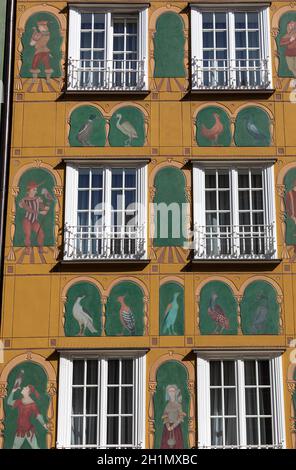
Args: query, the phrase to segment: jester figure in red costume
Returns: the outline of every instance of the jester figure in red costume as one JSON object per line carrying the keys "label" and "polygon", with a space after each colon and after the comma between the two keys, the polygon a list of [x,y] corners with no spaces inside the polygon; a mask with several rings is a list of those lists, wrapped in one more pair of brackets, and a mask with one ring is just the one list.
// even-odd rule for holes
{"label": "jester figure in red costume", "polygon": [[292,188],[286,193],[285,200],[286,212],[288,217],[291,221],[293,225],[295,231],[289,230],[293,233],[287,233],[286,237],[286,241],[288,245],[289,244],[293,245],[294,250],[294,254],[291,260],[291,261],[295,261],[296,259],[296,178],[293,182]]}
{"label": "jester figure in red costume", "polygon": [[[48,427],[43,418],[40,412],[37,404],[32,397],[38,400],[39,398],[39,394],[33,385],[28,385],[21,388],[16,381],[12,390],[7,400],[7,404],[17,410],[18,414],[17,423],[17,427],[12,449],[20,449],[26,440],[32,449],[39,449],[39,447],[36,436],[36,431],[31,419],[33,418],[37,419],[44,428],[48,431]],[[21,390],[22,399],[14,399],[14,395],[17,390]]]}

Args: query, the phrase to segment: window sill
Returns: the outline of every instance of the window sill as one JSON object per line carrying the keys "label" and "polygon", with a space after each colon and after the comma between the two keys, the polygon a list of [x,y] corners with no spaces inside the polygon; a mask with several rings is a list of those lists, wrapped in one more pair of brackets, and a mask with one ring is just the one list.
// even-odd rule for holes
{"label": "window sill", "polygon": [[189,264],[195,266],[202,265],[215,267],[228,265],[231,266],[244,266],[245,268],[249,266],[256,266],[261,267],[259,266],[265,267],[267,266],[271,268],[279,265],[283,260],[278,258],[274,259],[243,259],[245,258],[237,259],[202,259],[192,258]]}
{"label": "window sill", "polygon": [[83,96],[88,95],[86,96],[92,95],[90,96],[99,95],[105,95],[103,96],[109,95],[124,96],[129,95],[146,96],[150,94],[150,90],[114,90],[110,89],[106,90],[83,90],[65,89],[62,95],[67,96]]}
{"label": "window sill", "polygon": [[188,92],[193,95],[198,95],[209,94],[209,93],[217,95],[221,94],[226,95],[238,95],[236,94],[243,95],[254,94],[261,95],[270,96],[275,92],[275,88],[259,89],[236,89],[228,88],[218,89],[214,89],[210,88],[204,89],[190,88],[192,89]]}
{"label": "window sill", "polygon": [[120,259],[64,259],[60,261],[61,265],[79,265],[83,264],[92,265],[96,264],[103,265],[118,265],[123,264],[128,265],[126,264],[135,265],[147,265],[149,264],[151,260],[149,259],[126,259],[122,258]]}

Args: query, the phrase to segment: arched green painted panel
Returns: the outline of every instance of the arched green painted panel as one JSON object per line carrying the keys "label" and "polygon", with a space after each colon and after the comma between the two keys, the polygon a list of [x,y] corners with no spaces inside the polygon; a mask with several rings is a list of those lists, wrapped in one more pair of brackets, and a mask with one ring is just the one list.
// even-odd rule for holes
{"label": "arched green painted panel", "polygon": [[284,180],[285,192],[285,217],[286,231],[285,240],[287,245],[293,245],[296,252],[296,168],[293,168],[287,172]]}
{"label": "arched green painted panel", "polygon": [[145,130],[144,115],[138,108],[131,106],[127,106],[119,109],[113,114],[110,123],[110,130],[108,138],[110,146],[115,146],[119,147],[126,146],[140,147],[144,145],[145,139]]}
{"label": "arched green painted panel", "polygon": [[277,294],[272,285],[265,281],[255,281],[245,288],[240,310],[241,312],[241,325],[243,334],[250,335],[255,335],[259,334],[266,335],[274,335],[279,334],[279,306],[277,300]]}
{"label": "arched green painted panel", "polygon": [[200,296],[199,312],[200,328],[201,335],[221,334],[226,335],[236,335],[238,331],[237,314],[237,302],[230,288],[224,283],[220,281],[211,281],[202,288]]}
{"label": "arched green painted panel", "polygon": [[101,299],[100,294],[96,286],[95,286],[89,282],[78,282],[69,288],[67,295],[67,299],[65,307],[65,336],[100,336],[102,331],[101,318]]}
{"label": "arched green painted panel", "polygon": [[214,106],[210,106],[203,109],[197,114],[196,123],[196,141],[199,146],[230,146],[231,142],[231,138],[230,121],[228,116],[226,112],[220,108]]}
{"label": "arched green painted panel", "polygon": [[156,175],[154,184],[156,189],[154,200],[155,208],[155,225],[156,229],[154,237],[154,247],[175,246],[183,246],[185,242],[186,226],[186,211],[185,180],[183,172],[177,168],[171,167],[167,167],[160,170]]}
{"label": "arched green painted panel", "polygon": [[143,291],[138,285],[133,282],[128,281],[124,281],[114,286],[108,298],[106,309],[106,335],[111,336],[142,336],[144,333],[144,310]]}
{"label": "arched green painted panel", "polygon": [[170,78],[185,77],[186,75],[184,64],[184,47],[185,41],[183,21],[179,15],[173,12],[169,12],[161,14],[156,23],[156,30],[154,38],[154,58],[155,62],[154,75],[155,78]]}
{"label": "arched green painted panel", "polygon": [[[292,398],[294,410],[294,415],[293,417],[295,421],[296,419],[296,387],[295,387]],[[294,367],[294,371],[293,378],[296,386],[296,366],[294,366],[295,368]]]}
{"label": "arched green painted panel", "polygon": [[279,32],[276,38],[279,59],[279,63],[278,76],[283,77],[296,77],[296,11],[292,11],[282,15],[279,22]]}
{"label": "arched green painted panel", "polygon": [[176,282],[167,282],[160,287],[159,304],[159,328],[160,334],[165,336],[170,335],[184,335],[184,288]]}
{"label": "arched green painted panel", "polygon": [[[13,368],[8,377],[7,396],[4,400],[4,412],[5,416],[4,429],[4,448],[9,449],[13,448],[30,449],[47,449],[46,436],[47,432],[46,427],[42,424],[47,422],[47,415],[50,398],[47,392],[47,375],[41,366],[30,361],[26,361]],[[38,414],[42,417],[37,419]]]}
{"label": "arched green painted panel", "polygon": [[19,247],[26,246],[29,251],[31,247],[38,246],[41,253],[44,246],[55,246],[54,232],[56,199],[54,195],[54,190],[55,182],[53,177],[47,170],[36,168],[26,171],[21,177],[19,183],[19,193],[16,199],[16,208],[15,233],[13,245]]}
{"label": "arched green painted panel", "polygon": [[236,146],[270,146],[271,142],[270,127],[270,120],[269,116],[265,111],[260,108],[255,106],[250,106],[252,107],[245,108],[238,113],[235,124],[235,133],[234,138]]}
{"label": "arched green painted panel", "polygon": [[105,147],[106,136],[105,125],[105,119],[99,110],[93,106],[82,106],[73,110],[70,119],[69,145],[77,147],[82,146]]}
{"label": "arched green painted panel", "polygon": [[[157,388],[154,397],[155,440],[154,443],[154,448],[159,449],[184,449],[188,448],[188,432],[189,402],[190,398],[187,386],[188,378],[188,373],[186,368],[177,361],[172,360],[164,363],[160,366],[157,372]],[[170,430],[173,425],[174,429]]]}
{"label": "arched green painted panel", "polygon": [[22,36],[22,44],[23,48],[22,55],[22,64],[20,74],[22,78],[57,78],[61,77],[61,61],[62,55],[61,50],[62,38],[59,24],[55,16],[47,12],[39,12],[32,15],[26,23],[25,30]]}

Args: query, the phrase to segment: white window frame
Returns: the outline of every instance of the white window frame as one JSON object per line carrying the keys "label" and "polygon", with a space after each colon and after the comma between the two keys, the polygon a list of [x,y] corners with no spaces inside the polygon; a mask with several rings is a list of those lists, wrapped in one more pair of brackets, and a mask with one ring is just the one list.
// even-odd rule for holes
{"label": "white window frame", "polygon": [[[142,259],[147,259],[147,231],[148,227],[147,220],[148,214],[147,216],[148,209],[147,205],[148,201],[147,189],[148,185],[147,166],[147,162],[127,162],[121,159],[121,161],[111,163],[108,161],[98,163],[97,161],[80,162],[68,162],[66,166],[66,179],[65,202],[65,226],[77,226],[78,184],[79,168],[100,168],[104,170],[106,175],[105,188],[105,193],[106,211],[108,215],[110,224],[111,224],[110,215],[111,217],[111,203],[110,199],[111,191],[111,170],[114,168],[122,169],[123,168],[131,168],[136,169],[136,182],[138,201],[138,216],[137,223],[138,227],[143,227],[144,247]],[[64,259],[72,259],[65,256],[64,256]],[[105,222],[106,226],[108,223],[108,218]]]}
{"label": "white window frame", "polygon": [[[192,62],[192,77],[196,77],[196,72],[194,62],[199,61],[203,59],[203,40],[202,13],[207,12],[224,12],[229,15],[228,40],[228,50],[229,60],[235,61],[235,45],[234,32],[235,28],[234,17],[234,12],[259,12],[260,42],[262,59],[267,61],[267,69],[268,83],[267,90],[272,89],[272,71],[270,31],[270,21],[269,4],[264,3],[253,5],[251,4],[231,5],[224,3],[217,5],[202,4],[198,5],[191,4],[191,40]],[[207,86],[198,86],[202,81],[202,70],[197,70],[197,79],[193,78],[193,89],[208,88]],[[229,85],[224,89],[236,88],[235,80],[235,76],[230,69]]]}
{"label": "white window frame", "polygon": [[[230,179],[231,216],[232,216],[231,226],[240,226],[238,219],[239,215],[238,184],[237,171],[241,169],[262,169],[263,183],[263,198],[265,225],[273,225],[274,252],[271,258],[276,260],[277,256],[277,238],[275,205],[274,161],[269,161],[265,162],[252,160],[248,161],[234,161],[227,163],[221,163],[221,161],[203,161],[193,162],[193,213],[194,227],[206,227],[205,208],[205,171],[214,169],[219,170],[226,170],[231,172]],[[237,249],[237,257],[240,258],[239,247]]]}
{"label": "white window frame", "polygon": [[[88,351],[63,351],[60,353],[59,374],[58,407],[58,411],[57,448],[81,448],[84,446],[71,446],[71,423],[72,389],[73,363],[74,359],[95,359],[100,361],[100,377],[98,386],[100,389],[98,406],[98,410],[100,415],[100,444],[99,448],[114,448],[107,446],[106,442],[107,432],[106,406],[107,400],[107,361],[110,359],[134,359],[134,404],[135,414],[133,422],[133,430],[134,440],[133,447],[138,448],[145,448],[145,440],[146,376],[146,351],[114,350],[90,350]],[[83,447],[95,448],[96,446],[91,445]]]}
{"label": "white window frame", "polygon": [[[115,5],[107,4],[77,4],[73,5],[69,5],[69,21],[68,44],[68,59],[80,60],[80,42],[81,20],[81,13],[106,13],[106,36],[107,36],[105,44],[106,50],[106,60],[112,60],[113,56],[113,48],[112,44],[113,38],[113,28],[112,15],[116,14],[121,15],[125,15],[137,13],[139,14],[139,19],[138,24],[139,28],[138,33],[138,49],[139,55],[138,60],[144,62],[144,86],[143,91],[148,90],[148,4],[119,4]],[[68,90],[77,90],[68,83]]]}
{"label": "white window frame", "polygon": [[[276,351],[253,350],[253,351],[234,350],[224,351],[220,349],[215,351],[211,350],[195,351],[197,358],[197,398],[198,420],[198,448],[211,448],[211,434],[210,411],[210,360],[224,361],[229,360],[236,361],[238,373],[237,382],[238,404],[238,416],[239,423],[238,446],[231,446],[234,448],[248,448],[247,442],[245,421],[246,417],[245,406],[244,386],[243,361],[248,360],[269,360],[271,364],[271,386],[273,417],[274,442],[273,446],[277,448],[286,448],[284,395],[283,386],[282,359],[282,352]],[[267,447],[263,444],[261,448]]]}

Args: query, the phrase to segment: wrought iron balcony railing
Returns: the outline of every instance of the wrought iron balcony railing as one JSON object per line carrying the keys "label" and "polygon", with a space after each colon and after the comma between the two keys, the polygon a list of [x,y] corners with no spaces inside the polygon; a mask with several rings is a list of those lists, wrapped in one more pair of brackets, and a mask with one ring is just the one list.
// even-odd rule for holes
{"label": "wrought iron balcony railing", "polygon": [[145,254],[145,232],[144,225],[140,226],[74,226],[66,225],[64,233],[64,260],[88,260],[103,259],[107,260],[112,259],[126,259],[130,260],[143,258]]}
{"label": "wrought iron balcony railing", "polygon": [[192,89],[202,90],[205,89],[249,90],[262,89],[269,89],[271,85],[269,70],[269,63],[268,59],[216,59],[201,59],[193,58],[192,63]]}
{"label": "wrought iron balcony railing", "polygon": [[145,90],[145,60],[139,60],[76,60],[70,58],[68,62],[68,89],[78,91],[106,91],[110,90],[117,91]]}
{"label": "wrought iron balcony railing", "polygon": [[201,226],[195,226],[194,233],[194,245],[195,243],[194,255],[195,259],[273,259],[276,252],[276,245],[274,224],[268,225],[238,226],[219,226],[215,225]]}

